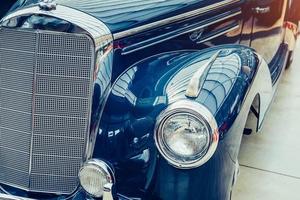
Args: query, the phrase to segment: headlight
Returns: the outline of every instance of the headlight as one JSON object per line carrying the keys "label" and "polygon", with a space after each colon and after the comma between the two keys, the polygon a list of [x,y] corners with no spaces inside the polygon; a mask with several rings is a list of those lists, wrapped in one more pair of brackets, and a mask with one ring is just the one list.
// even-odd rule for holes
{"label": "headlight", "polygon": [[89,194],[94,197],[102,197],[104,189],[104,185],[108,183],[114,183],[114,177],[113,170],[104,162],[100,160],[93,159],[86,162],[80,170],[79,173],[79,177],[80,183],[83,189]]}
{"label": "headlight", "polygon": [[160,114],[157,121],[155,132],[155,139],[157,148],[163,157],[172,165],[178,168],[185,169],[198,167],[208,161],[214,153],[217,147],[218,141],[218,130],[216,122],[211,113],[203,106],[199,103],[187,100],[183,100],[173,104]]}

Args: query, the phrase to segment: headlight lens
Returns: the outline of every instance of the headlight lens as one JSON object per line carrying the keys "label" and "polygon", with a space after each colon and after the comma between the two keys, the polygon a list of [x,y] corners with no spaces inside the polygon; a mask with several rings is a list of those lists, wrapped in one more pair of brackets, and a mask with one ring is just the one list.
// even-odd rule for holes
{"label": "headlight lens", "polygon": [[93,159],[86,162],[79,172],[79,177],[80,183],[83,189],[89,194],[94,197],[102,197],[104,189],[104,185],[108,183],[113,183],[114,181],[114,177],[113,172],[109,166],[104,162],[100,160]]}
{"label": "headlight lens", "polygon": [[217,126],[213,116],[211,114],[206,108],[195,102],[184,100],[176,103],[168,108],[160,115],[156,127],[155,140],[158,149],[164,158],[171,164],[176,167],[185,169],[197,167],[203,164],[212,156],[216,149],[218,141],[218,135]]}
{"label": "headlight lens", "polygon": [[178,114],[171,116],[167,119],[163,125],[162,132],[163,132],[162,136],[163,141],[166,146],[171,152],[180,156],[188,161],[197,157],[201,157],[201,155],[205,153],[209,145],[209,131],[205,123],[201,121],[194,116],[188,113],[181,113],[183,114]]}

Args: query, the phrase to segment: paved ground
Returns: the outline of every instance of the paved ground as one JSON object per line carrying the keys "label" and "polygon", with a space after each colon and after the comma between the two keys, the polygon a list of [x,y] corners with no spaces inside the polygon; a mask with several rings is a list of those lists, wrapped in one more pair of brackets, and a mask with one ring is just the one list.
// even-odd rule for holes
{"label": "paved ground", "polygon": [[267,116],[261,133],[257,133],[249,136],[244,136],[243,139],[239,158],[240,166],[240,175],[233,194],[233,200],[300,200],[300,44],[299,42],[294,62],[291,68],[285,72],[281,80],[275,99]]}

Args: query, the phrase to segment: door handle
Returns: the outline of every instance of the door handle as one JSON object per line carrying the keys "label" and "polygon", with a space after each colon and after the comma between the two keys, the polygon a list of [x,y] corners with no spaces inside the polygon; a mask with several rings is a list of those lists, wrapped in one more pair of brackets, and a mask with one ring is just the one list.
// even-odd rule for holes
{"label": "door handle", "polygon": [[269,13],[271,9],[270,9],[269,5],[268,7],[257,7],[253,8],[253,11],[257,14],[264,14]]}

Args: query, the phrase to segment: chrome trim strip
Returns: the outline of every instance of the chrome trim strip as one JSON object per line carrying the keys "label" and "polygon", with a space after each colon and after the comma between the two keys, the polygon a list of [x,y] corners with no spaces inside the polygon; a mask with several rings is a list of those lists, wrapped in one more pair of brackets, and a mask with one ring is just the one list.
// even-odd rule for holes
{"label": "chrome trim strip", "polygon": [[215,62],[221,51],[217,51],[203,66],[199,66],[199,68],[196,72],[192,77],[187,87],[185,95],[187,96],[185,97],[196,98],[197,98],[199,94],[201,89],[204,82],[204,78],[206,77],[209,70],[213,64]]}
{"label": "chrome trim strip", "polygon": [[[134,52],[160,43],[177,37],[194,31],[202,29],[207,28],[207,27],[226,20],[239,15],[242,14],[242,11],[240,10],[236,12],[221,18],[218,18],[218,16],[214,17],[217,18],[217,19],[205,24],[200,25],[194,28],[190,29],[188,29],[192,27],[191,26],[195,26],[195,24],[194,24],[188,27],[184,27],[183,29],[174,31],[167,34],[171,34],[174,33],[176,34],[169,36],[168,36],[162,39],[158,39],[161,38],[164,36],[164,35],[152,38],[135,44],[125,47],[122,51],[122,55],[126,55]],[[178,34],[175,32],[179,32]],[[179,31],[183,31],[181,32],[180,33]]]}
{"label": "chrome trim strip", "polygon": [[28,188],[30,188],[30,180],[32,169],[33,152],[34,134],[35,109],[35,105],[37,80],[37,76],[36,71],[37,73],[38,56],[38,52],[39,44],[38,42],[40,38],[39,31],[37,31],[36,36],[35,53],[35,60],[33,72],[33,79],[32,98],[32,109],[31,113],[32,121],[31,131],[30,150],[29,159],[29,163],[28,176],[29,174],[28,183]]}
{"label": "chrome trim strip", "polygon": [[238,24],[230,28],[220,32],[216,34],[206,38],[197,42],[197,44],[203,43],[213,39],[219,37],[232,31],[236,30],[240,28],[240,25]]}
{"label": "chrome trim strip", "polygon": [[221,8],[227,6],[240,2],[240,0],[225,0],[218,3],[204,7],[188,12],[158,21],[144,25],[128,30],[113,34],[114,39],[116,40],[133,35],[147,30],[156,28],[165,25],[189,18],[195,16],[207,13],[207,12]]}

